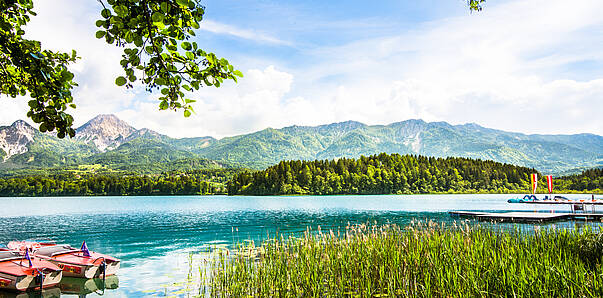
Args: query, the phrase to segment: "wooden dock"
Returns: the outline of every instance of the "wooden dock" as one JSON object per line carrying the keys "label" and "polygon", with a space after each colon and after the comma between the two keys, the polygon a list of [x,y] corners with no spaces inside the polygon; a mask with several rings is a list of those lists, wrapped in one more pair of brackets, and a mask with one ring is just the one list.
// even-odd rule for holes
{"label": "wooden dock", "polygon": [[555,221],[571,220],[592,221],[603,221],[603,213],[562,213],[540,212],[502,212],[498,213],[486,212],[456,211],[450,211],[449,214],[454,217],[476,219],[482,221],[509,222],[528,223],[548,222]]}

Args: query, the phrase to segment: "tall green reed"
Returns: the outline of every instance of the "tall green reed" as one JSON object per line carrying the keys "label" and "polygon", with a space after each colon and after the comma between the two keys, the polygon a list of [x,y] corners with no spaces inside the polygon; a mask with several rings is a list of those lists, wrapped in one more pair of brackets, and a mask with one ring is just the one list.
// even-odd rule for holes
{"label": "tall green reed", "polygon": [[403,228],[395,225],[351,225],[341,231],[315,232],[308,230],[299,237],[290,236],[271,239],[257,246],[252,241],[240,243],[235,250],[217,250],[209,257],[203,278],[203,296],[226,297],[456,297],[464,296],[505,297],[603,297],[603,235],[591,229],[536,229],[531,232],[464,224],[447,225],[430,222],[419,222]]}

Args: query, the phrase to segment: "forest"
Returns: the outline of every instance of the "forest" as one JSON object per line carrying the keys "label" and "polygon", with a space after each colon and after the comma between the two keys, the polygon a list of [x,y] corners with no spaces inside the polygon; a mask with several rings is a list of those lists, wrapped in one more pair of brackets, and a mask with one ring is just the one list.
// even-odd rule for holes
{"label": "forest", "polygon": [[588,191],[596,193],[601,193],[601,190],[603,190],[603,168],[595,168],[593,169],[589,169],[584,171],[580,174],[566,176],[554,179],[554,184],[557,188],[566,192],[576,191],[581,192]]}
{"label": "forest", "polygon": [[124,175],[108,175],[74,174],[65,173],[53,175],[43,175],[0,178],[0,196],[52,196],[131,195],[193,195],[226,194],[226,182],[239,170],[223,169],[215,169],[213,170],[201,170],[184,173],[178,172],[172,172],[153,175],[140,175],[136,174]]}
{"label": "forest", "polygon": [[[285,161],[261,171],[254,171],[242,169],[206,169],[183,172],[173,171],[154,174],[98,172],[81,170],[31,175],[12,176],[0,178],[0,196],[103,196],[108,195],[125,196],[148,195],[207,195],[218,194],[241,195],[326,195],[349,194],[417,194],[440,193],[530,193],[529,174],[539,173],[538,193],[547,193],[545,177],[534,169],[484,160],[454,157],[442,158],[382,153],[378,155],[349,159],[303,161],[299,160]],[[600,193],[603,188],[603,168],[587,170],[580,174],[554,178],[554,192],[589,192]]]}
{"label": "forest", "polygon": [[[355,194],[417,194],[440,193],[470,193],[481,192],[496,193],[529,192],[530,186],[529,174],[534,173],[539,174],[538,193],[546,193],[546,178],[534,169],[484,160],[457,157],[439,158],[414,155],[382,154],[354,159],[342,158],[337,160],[293,161],[283,161],[262,171],[252,172],[242,172],[234,176],[228,183],[228,195],[287,195],[291,194],[316,195]],[[593,191],[602,189],[601,169],[593,169],[578,175],[564,177],[555,179],[556,190]]]}

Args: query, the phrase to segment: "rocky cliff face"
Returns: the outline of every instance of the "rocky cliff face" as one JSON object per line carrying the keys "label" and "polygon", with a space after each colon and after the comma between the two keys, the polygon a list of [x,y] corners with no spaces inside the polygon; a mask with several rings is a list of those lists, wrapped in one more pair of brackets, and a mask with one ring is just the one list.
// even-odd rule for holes
{"label": "rocky cliff face", "polygon": [[103,152],[117,148],[120,145],[132,134],[137,130],[114,115],[99,115],[80,127],[76,131],[76,139],[89,143],[93,143],[99,150]]}
{"label": "rocky cliff face", "polygon": [[24,153],[28,151],[27,145],[33,141],[36,130],[30,125],[24,121],[19,120],[11,124],[13,125],[0,127],[0,150],[4,152],[0,154],[3,162],[7,160],[12,156]]}

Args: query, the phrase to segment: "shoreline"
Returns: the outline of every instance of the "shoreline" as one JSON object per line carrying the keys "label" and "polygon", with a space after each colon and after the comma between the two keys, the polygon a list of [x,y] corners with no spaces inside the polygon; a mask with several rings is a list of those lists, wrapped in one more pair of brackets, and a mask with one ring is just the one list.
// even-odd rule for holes
{"label": "shoreline", "polygon": [[[482,194],[487,195],[521,195],[530,194],[529,190],[524,192],[443,192],[421,193],[407,193],[395,194],[391,193],[387,194],[361,194],[357,193],[353,194],[278,194],[256,195],[228,195],[227,193],[205,194],[120,194],[102,194],[80,195],[48,195],[26,196],[8,196],[0,195],[0,198],[42,198],[83,197],[142,197],[185,197],[205,196],[210,197],[214,196],[233,197],[315,197],[338,196],[418,196],[441,195],[478,195]],[[553,195],[592,195],[599,196],[603,195],[603,191],[599,189],[595,189],[594,191],[561,191]],[[545,193],[536,193],[537,196],[550,195]]]}

